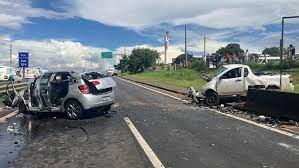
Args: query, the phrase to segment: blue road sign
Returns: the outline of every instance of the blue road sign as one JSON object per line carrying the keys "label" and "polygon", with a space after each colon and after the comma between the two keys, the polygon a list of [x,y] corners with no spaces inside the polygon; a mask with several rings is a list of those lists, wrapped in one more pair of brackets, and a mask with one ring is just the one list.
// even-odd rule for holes
{"label": "blue road sign", "polygon": [[29,53],[21,52],[19,52],[19,67],[22,68],[28,68],[29,64]]}

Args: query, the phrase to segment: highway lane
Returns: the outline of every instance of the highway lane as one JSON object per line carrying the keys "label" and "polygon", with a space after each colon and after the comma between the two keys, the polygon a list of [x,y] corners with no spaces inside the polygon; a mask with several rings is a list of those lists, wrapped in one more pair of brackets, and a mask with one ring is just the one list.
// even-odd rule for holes
{"label": "highway lane", "polygon": [[297,139],[282,135],[263,128],[257,127],[241,121],[221,115],[210,110],[190,107],[177,100],[141,88],[120,80],[116,80],[119,86],[118,91],[121,110],[125,112],[135,125],[141,134],[161,160],[165,167],[257,167],[297,167],[299,162],[299,143]]}
{"label": "highway lane", "polygon": [[[297,139],[282,135],[214,112],[208,109],[190,107],[183,102],[117,79],[115,79],[118,85],[116,92],[117,102],[108,116],[98,115],[94,112],[84,120],[74,121],[64,119],[61,114],[34,116],[26,115],[13,118],[6,123],[0,125],[0,147],[6,150],[0,149],[0,165],[13,165],[17,167],[152,167],[151,163],[130,130],[123,118],[129,118],[138,130],[141,135],[165,167],[245,167],[297,167],[299,163],[299,143]],[[7,136],[6,127],[14,124],[21,130],[21,134]],[[13,143],[20,141],[19,147]]]}

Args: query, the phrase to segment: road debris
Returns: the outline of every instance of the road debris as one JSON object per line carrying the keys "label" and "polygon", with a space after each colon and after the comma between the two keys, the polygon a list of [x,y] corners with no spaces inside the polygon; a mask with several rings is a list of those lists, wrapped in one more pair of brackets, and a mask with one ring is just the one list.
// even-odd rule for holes
{"label": "road debris", "polygon": [[213,144],[210,144],[211,147],[213,147],[217,144],[211,143]]}
{"label": "road debris", "polygon": [[261,116],[258,116],[258,120],[262,122],[265,122],[267,119],[268,118],[263,115],[259,115]]}

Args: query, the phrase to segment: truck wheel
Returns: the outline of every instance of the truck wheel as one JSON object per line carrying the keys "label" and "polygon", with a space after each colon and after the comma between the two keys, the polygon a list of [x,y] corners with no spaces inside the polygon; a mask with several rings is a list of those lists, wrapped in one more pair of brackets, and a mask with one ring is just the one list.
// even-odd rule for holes
{"label": "truck wheel", "polygon": [[220,101],[217,93],[212,91],[210,91],[206,93],[206,104],[210,106],[214,106],[218,105]]}
{"label": "truck wheel", "polygon": [[83,116],[83,109],[81,105],[78,101],[72,100],[70,100],[66,102],[65,107],[65,111],[66,115],[69,119],[74,120],[81,119]]}

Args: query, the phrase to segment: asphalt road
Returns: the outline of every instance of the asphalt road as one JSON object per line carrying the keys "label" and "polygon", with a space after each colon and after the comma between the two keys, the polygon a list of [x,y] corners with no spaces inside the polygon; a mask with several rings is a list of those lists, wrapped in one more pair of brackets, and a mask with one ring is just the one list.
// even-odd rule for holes
{"label": "asphalt road", "polygon": [[[216,113],[211,110],[191,107],[177,100],[123,81],[115,79],[118,85],[116,90],[117,102],[108,116],[99,115],[95,112],[83,120],[77,121],[66,120],[60,115],[50,115],[34,116],[26,115],[13,118],[5,123],[0,123],[0,167],[89,167],[152,167],[151,163],[130,130],[123,118],[128,117],[165,167],[220,167],[235,168],[278,167],[298,168],[299,162],[299,140],[283,135],[234,119]],[[7,127],[13,125],[14,122],[17,134],[7,134]]]}

